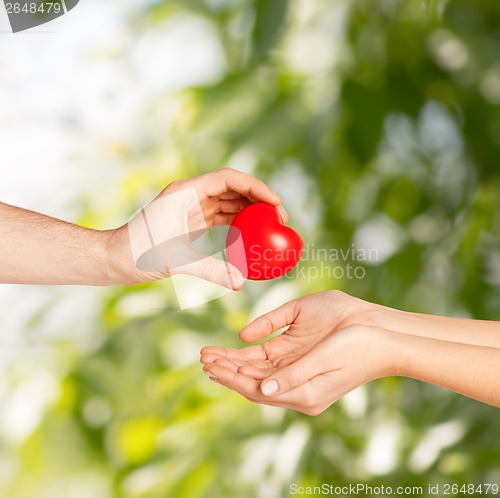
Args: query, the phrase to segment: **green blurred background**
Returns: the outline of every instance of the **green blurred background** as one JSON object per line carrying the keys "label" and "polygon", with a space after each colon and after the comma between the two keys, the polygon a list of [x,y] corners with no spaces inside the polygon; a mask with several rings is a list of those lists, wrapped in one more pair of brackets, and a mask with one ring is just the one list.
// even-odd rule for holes
{"label": "green blurred background", "polygon": [[[320,262],[337,277],[305,278],[321,263],[303,260],[305,271],[273,282],[248,282],[243,290],[194,309],[180,311],[170,282],[104,289],[8,288],[1,297],[3,314],[23,316],[2,327],[9,338],[2,343],[0,496],[8,498],[277,498],[289,496],[290,483],[305,485],[359,483],[412,486],[440,483],[500,483],[500,418],[497,409],[411,379],[382,379],[356,390],[317,418],[253,404],[206,379],[198,362],[200,348],[208,344],[241,347],[236,332],[253,317],[290,299],[321,290],[340,289],[363,299],[411,311],[500,320],[500,2],[496,0],[208,0],[118,3],[89,1],[59,21],[58,43],[64,44],[71,22],[81,24],[85,12],[88,36],[98,39],[89,49],[85,36],[71,38],[71,47],[84,46],[76,60],[82,72],[75,76],[71,98],[53,113],[59,135],[72,144],[55,168],[67,172],[70,196],[50,205],[61,190],[47,187],[47,197],[27,205],[98,229],[120,224],[169,182],[229,166],[259,176],[282,196],[293,226],[316,248],[375,248],[377,260],[350,262],[362,268],[362,279],[342,275],[346,261]],[[82,75],[88,66],[112,76],[101,101],[79,93],[79,85],[93,87]],[[206,72],[199,80],[181,81],[164,92],[163,64],[170,79],[187,64]],[[106,5],[114,21],[101,28],[95,14]],[[129,106],[131,119],[120,129],[121,110]],[[184,26],[177,44],[162,43]],[[102,41],[97,34],[102,28],[113,34]],[[83,108],[107,111],[88,117]],[[59,73],[51,68],[55,85]]]}

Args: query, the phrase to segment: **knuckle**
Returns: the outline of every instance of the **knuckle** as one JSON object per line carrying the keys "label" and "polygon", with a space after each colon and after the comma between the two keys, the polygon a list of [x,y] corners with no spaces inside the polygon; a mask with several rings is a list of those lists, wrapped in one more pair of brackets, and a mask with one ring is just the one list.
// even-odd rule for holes
{"label": "knuckle", "polygon": [[311,392],[306,392],[303,397],[302,404],[305,408],[309,410],[314,408],[316,405],[316,401]]}
{"label": "knuckle", "polygon": [[202,272],[205,279],[211,281],[216,281],[219,273],[219,267],[215,261],[209,261],[209,262],[204,263]]}
{"label": "knuckle", "polygon": [[340,301],[346,299],[347,295],[347,294],[342,291],[338,290],[334,289],[336,290],[330,290],[328,291],[329,295],[332,299],[336,301]]}
{"label": "knuckle", "polygon": [[306,394],[306,398],[300,405],[302,413],[303,413],[309,416],[316,416],[322,413],[324,410],[320,402],[319,404],[316,399],[314,399],[311,393]]}
{"label": "knuckle", "polygon": [[308,416],[314,416],[311,409],[303,407],[302,407],[298,409],[298,411]]}
{"label": "knuckle", "polygon": [[258,391],[251,389],[242,389],[244,388],[240,389],[240,393],[248,400],[252,402],[252,403],[261,404],[263,403],[262,396]]}
{"label": "knuckle", "polygon": [[[287,382],[291,387],[295,387],[301,385],[303,380],[303,377],[301,372],[297,370],[291,370],[288,374],[287,378]],[[309,394],[306,394],[305,398],[309,399]]]}
{"label": "knuckle", "polygon": [[262,319],[265,323],[266,329],[273,330],[273,323],[271,319],[268,315],[264,315],[263,314]]}
{"label": "knuckle", "polygon": [[249,401],[256,404],[262,404],[262,400],[252,393],[244,393],[243,396]]}
{"label": "knuckle", "polygon": [[322,412],[323,414],[323,409],[320,407],[316,405],[308,409],[308,415],[314,417],[320,415]]}
{"label": "knuckle", "polygon": [[181,185],[181,180],[174,180],[168,184],[165,190],[168,190],[173,191],[179,189]]}

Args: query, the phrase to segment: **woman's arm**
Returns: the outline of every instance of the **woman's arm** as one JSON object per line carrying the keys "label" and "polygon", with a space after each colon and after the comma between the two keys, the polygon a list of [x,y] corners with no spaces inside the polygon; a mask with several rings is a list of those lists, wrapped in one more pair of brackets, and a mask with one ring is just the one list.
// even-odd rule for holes
{"label": "woman's arm", "polygon": [[[416,379],[439,386],[492,405],[500,407],[500,348],[466,344],[433,339],[405,334],[399,334],[392,337],[393,351],[398,359],[396,373],[403,376]],[[471,330],[468,334],[473,335],[475,331]]]}
{"label": "woman's arm", "polygon": [[[495,321],[476,320],[461,318],[455,318],[407,312],[368,302],[336,290],[316,294],[312,296],[322,296],[323,312],[327,314],[333,329],[339,329],[354,324],[361,324],[373,326],[419,336],[463,343],[495,347],[500,347],[500,323]],[[244,329],[240,336],[244,342],[256,341],[263,338],[271,333],[264,328],[251,325]]]}
{"label": "woman's arm", "polygon": [[356,323],[364,323],[418,336],[481,346],[500,347],[500,323],[495,321],[478,320],[462,318],[447,317],[415,313],[397,310],[377,305],[372,305],[373,307],[360,317],[352,316]]}
{"label": "woman's arm", "polygon": [[[496,347],[499,342],[500,328],[498,323],[445,318],[411,314],[371,304],[337,292],[325,292],[307,296],[288,303],[256,319],[241,331],[240,336],[246,342],[258,340],[284,327],[289,326],[283,333],[261,344],[241,349],[230,349],[207,347],[202,350],[201,358],[205,371],[217,381],[256,402],[291,408],[310,414],[320,413],[342,396],[358,386],[377,378],[397,375],[410,377],[440,386],[493,405],[500,406],[500,347]],[[381,321],[388,326],[380,326]]]}
{"label": "woman's arm", "polygon": [[244,349],[246,360],[241,360],[242,355],[230,350],[219,351],[219,358],[211,358],[207,361],[207,354],[213,355],[217,352],[212,347],[205,354],[205,370],[213,380],[241,394],[253,402],[297,410],[310,415],[318,415],[346,394],[361,385],[382,377],[395,376],[410,377],[445,388],[500,408],[500,349],[425,338],[374,327],[352,325],[325,338],[308,351],[298,336],[288,338],[289,346],[285,347],[275,338],[270,340],[265,347],[264,354],[259,354],[255,346]]}

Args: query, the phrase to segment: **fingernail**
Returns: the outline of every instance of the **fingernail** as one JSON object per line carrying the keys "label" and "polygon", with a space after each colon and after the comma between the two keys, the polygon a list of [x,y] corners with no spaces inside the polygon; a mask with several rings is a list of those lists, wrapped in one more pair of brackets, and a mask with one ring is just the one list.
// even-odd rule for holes
{"label": "fingernail", "polygon": [[225,275],[223,282],[223,286],[230,289],[233,289],[232,277],[229,273]]}
{"label": "fingernail", "polygon": [[223,285],[228,288],[234,290],[238,289],[242,287],[244,281],[241,275],[233,273],[229,273],[225,276],[224,280]]}
{"label": "fingernail", "polygon": [[264,395],[268,396],[274,394],[278,391],[279,387],[277,381],[273,380],[264,383],[261,387],[261,389]]}
{"label": "fingernail", "polygon": [[209,378],[210,379],[216,379],[217,377],[215,375],[208,371],[203,370],[203,373],[207,375]]}
{"label": "fingernail", "polygon": [[288,217],[287,213],[283,207],[283,206],[279,205],[277,209],[278,209],[281,219],[281,220],[284,224],[286,218]]}
{"label": "fingernail", "polygon": [[245,280],[243,276],[239,273],[236,274],[232,273],[231,276],[232,276],[233,284],[235,289],[240,289],[243,285]]}

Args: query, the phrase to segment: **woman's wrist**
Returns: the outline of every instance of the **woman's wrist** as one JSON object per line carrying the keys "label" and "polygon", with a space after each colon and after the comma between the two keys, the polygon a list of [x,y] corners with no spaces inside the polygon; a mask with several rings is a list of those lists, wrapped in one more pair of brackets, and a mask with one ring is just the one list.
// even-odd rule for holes
{"label": "woman's wrist", "polygon": [[370,336],[370,340],[368,343],[368,348],[369,354],[373,361],[375,367],[373,379],[385,377],[396,376],[400,376],[403,368],[401,360],[400,344],[401,334],[385,328],[369,326]]}
{"label": "woman's wrist", "polygon": [[373,307],[361,312],[360,316],[356,317],[357,322],[400,332],[404,334],[426,338],[476,345],[500,348],[500,326],[498,322],[439,316],[402,311],[373,304]]}
{"label": "woman's wrist", "polygon": [[406,312],[378,305],[372,304],[369,308],[361,312],[360,320],[370,326],[395,331],[400,331],[402,326],[407,322],[409,314]]}
{"label": "woman's wrist", "polygon": [[378,327],[369,326],[362,324],[355,324],[333,333],[335,349],[338,353],[340,345],[344,344],[346,346],[342,354],[346,357],[352,357],[360,360],[366,375],[362,382],[368,382],[374,379],[398,375],[401,370],[398,339],[402,334],[393,331]]}

